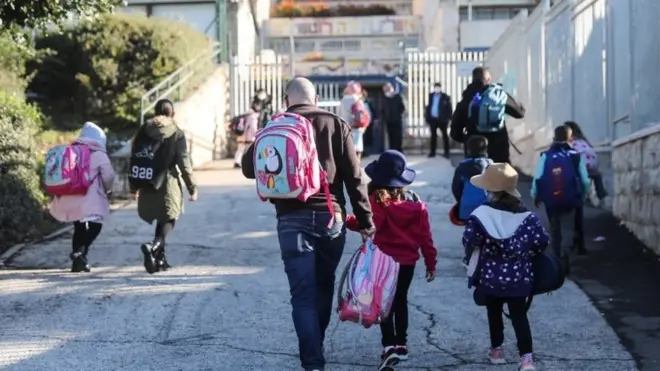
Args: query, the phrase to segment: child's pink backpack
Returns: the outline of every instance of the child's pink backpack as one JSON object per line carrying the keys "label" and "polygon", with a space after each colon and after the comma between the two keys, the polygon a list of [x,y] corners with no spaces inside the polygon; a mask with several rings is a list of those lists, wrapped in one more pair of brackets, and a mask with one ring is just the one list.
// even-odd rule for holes
{"label": "child's pink backpack", "polygon": [[389,314],[396,290],[399,268],[399,264],[391,257],[385,254],[371,241],[367,242],[357,250],[349,261],[341,276],[338,294],[338,304],[339,320],[344,321],[349,321],[357,323],[367,328],[384,321]]}
{"label": "child's pink backpack", "polygon": [[307,119],[297,114],[285,112],[274,116],[256,136],[254,147],[254,161],[257,192],[262,201],[273,199],[296,199],[304,202],[311,196],[324,191],[330,212],[334,215],[334,210],[330,196],[327,174],[320,164],[315,143],[314,131],[311,122]]}
{"label": "child's pink backpack", "polygon": [[87,145],[77,144],[70,145],[62,145],[55,147],[48,151],[46,155],[44,180],[45,184],[45,191],[49,194],[54,196],[75,195],[85,195],[93,180],[90,175],[91,150]]}

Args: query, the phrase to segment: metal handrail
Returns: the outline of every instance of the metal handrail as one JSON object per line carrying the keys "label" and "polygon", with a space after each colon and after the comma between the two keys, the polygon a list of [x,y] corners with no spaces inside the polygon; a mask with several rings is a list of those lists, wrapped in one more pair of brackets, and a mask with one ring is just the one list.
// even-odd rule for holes
{"label": "metal handrail", "polygon": [[161,99],[167,98],[176,90],[180,92],[181,86],[189,80],[196,72],[197,63],[207,58],[212,59],[216,58],[221,52],[220,44],[216,42],[211,47],[190,60],[178,69],[173,72],[141,97],[140,108],[140,125],[144,124],[145,117],[148,112],[155,107],[156,103]]}

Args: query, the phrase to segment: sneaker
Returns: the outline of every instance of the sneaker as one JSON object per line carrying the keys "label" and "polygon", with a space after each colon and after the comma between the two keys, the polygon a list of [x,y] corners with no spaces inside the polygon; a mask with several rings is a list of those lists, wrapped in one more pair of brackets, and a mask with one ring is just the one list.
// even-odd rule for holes
{"label": "sneaker", "polygon": [[381,366],[379,367],[379,371],[382,371],[390,369],[392,365],[393,366],[399,363],[400,359],[396,348],[392,346],[389,346],[384,348],[383,352],[381,354]]}
{"label": "sneaker", "polygon": [[399,359],[403,361],[408,360],[408,351],[407,346],[396,346],[395,348]]}
{"label": "sneaker", "polygon": [[526,354],[521,357],[519,367],[519,371],[536,371],[536,369],[534,365],[533,358],[531,353],[527,354]]}
{"label": "sneaker", "polygon": [[144,266],[146,271],[150,274],[157,272],[158,268],[153,252],[153,245],[150,243],[146,243],[141,246],[141,250],[144,255]]}
{"label": "sneaker", "polygon": [[501,365],[506,363],[506,361],[504,357],[504,352],[502,348],[503,347],[497,347],[495,348],[491,348],[489,352],[489,360],[491,364],[496,365]]}

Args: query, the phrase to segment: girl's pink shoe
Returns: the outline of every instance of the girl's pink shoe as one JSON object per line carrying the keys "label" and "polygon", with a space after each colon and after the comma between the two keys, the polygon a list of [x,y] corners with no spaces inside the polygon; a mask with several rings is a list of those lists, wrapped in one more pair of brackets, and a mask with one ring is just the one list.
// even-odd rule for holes
{"label": "girl's pink shoe", "polygon": [[504,357],[504,352],[502,348],[503,347],[497,347],[495,348],[491,348],[489,352],[489,359],[492,365],[499,365],[507,363]]}

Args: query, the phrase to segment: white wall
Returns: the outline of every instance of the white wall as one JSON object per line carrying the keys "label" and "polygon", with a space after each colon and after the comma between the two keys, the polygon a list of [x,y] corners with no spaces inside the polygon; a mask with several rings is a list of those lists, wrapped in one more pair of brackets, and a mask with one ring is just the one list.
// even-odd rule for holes
{"label": "white wall", "polygon": [[478,20],[474,21],[466,21],[460,22],[460,49],[473,48],[487,48],[492,46],[502,35],[511,23],[511,20]]}

